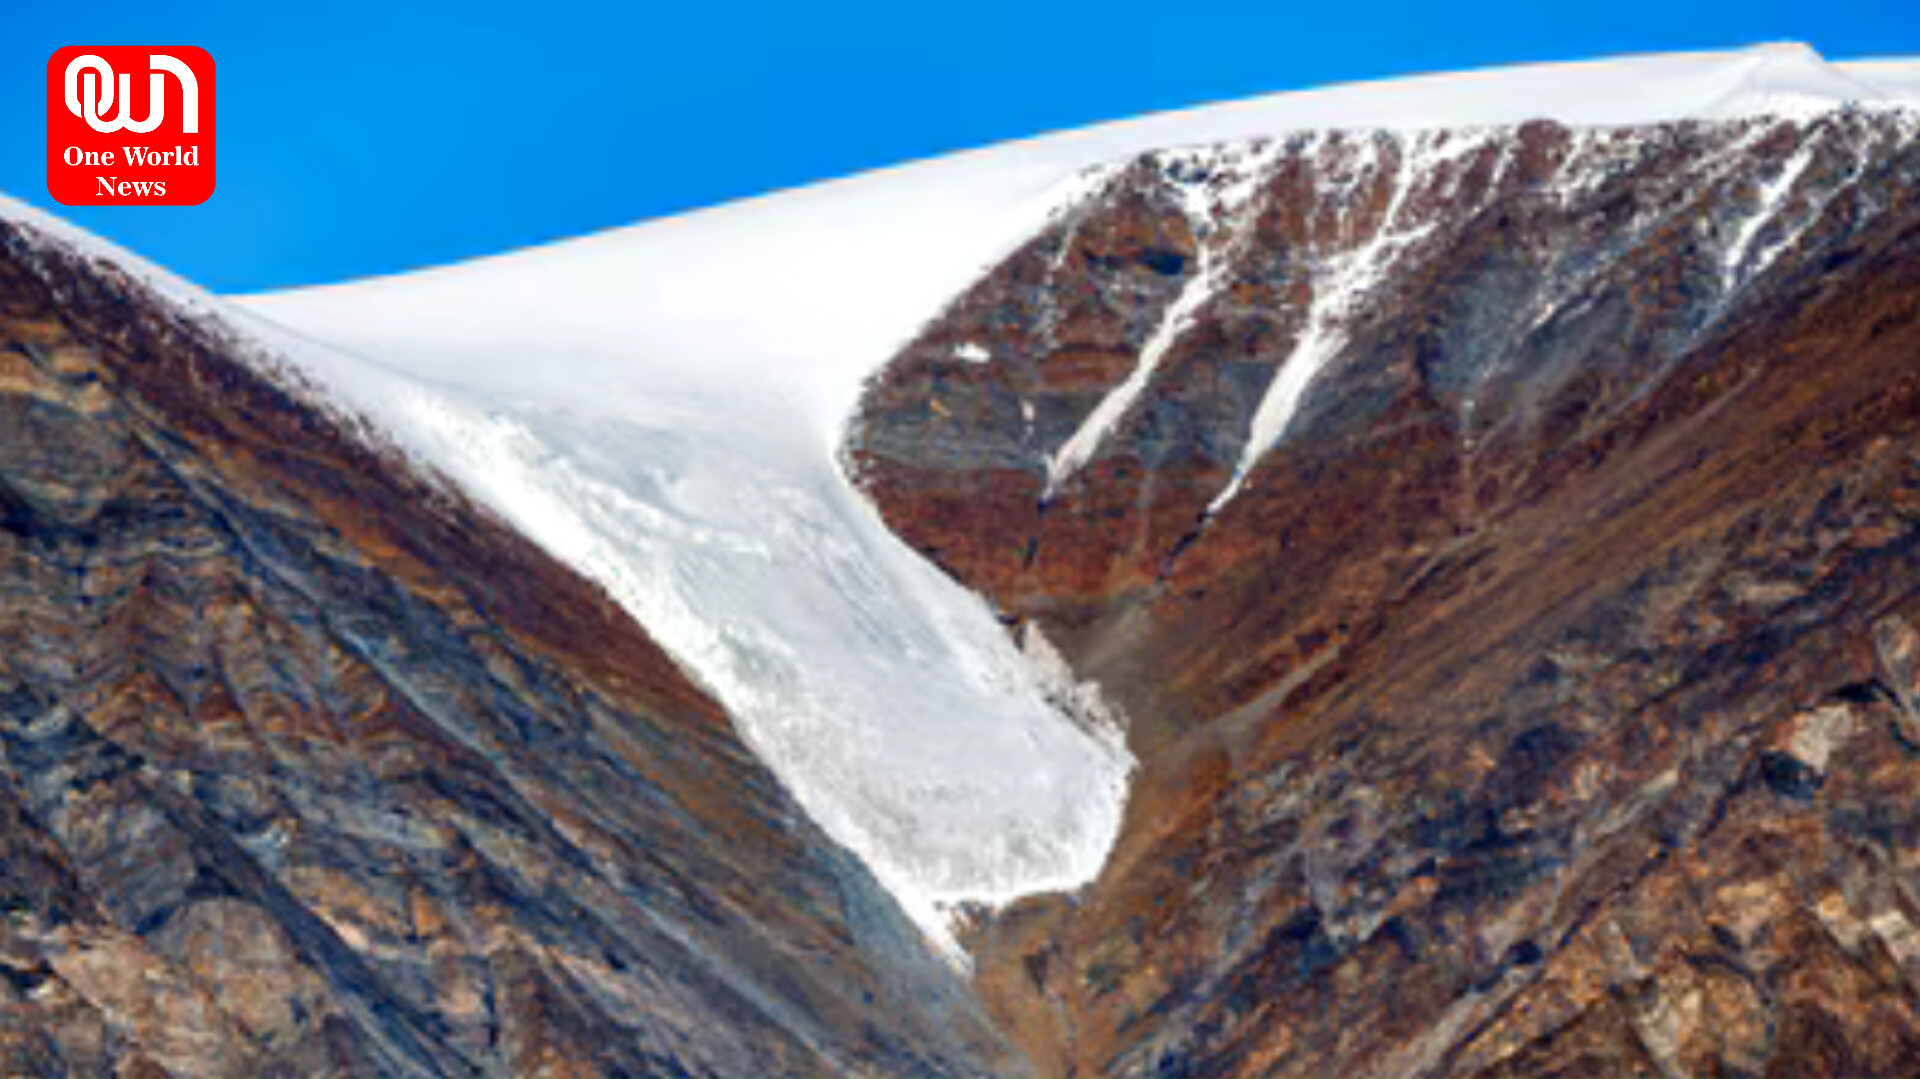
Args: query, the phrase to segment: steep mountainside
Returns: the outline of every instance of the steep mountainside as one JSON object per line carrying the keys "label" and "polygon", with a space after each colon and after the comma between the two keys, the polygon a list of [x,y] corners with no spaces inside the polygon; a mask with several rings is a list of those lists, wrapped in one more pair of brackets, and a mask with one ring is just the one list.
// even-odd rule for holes
{"label": "steep mountainside", "polygon": [[[750,744],[829,834],[860,856],[930,935],[946,936],[946,909],[1082,885],[1099,870],[1117,832],[1131,759],[1115,745],[1092,694],[1051,663],[1044,640],[1027,634],[1023,659],[976,596],[929,569],[848,486],[837,452],[864,381],[949,302],[1143,152],[1312,131],[1459,132],[1453,145],[1411,148],[1441,158],[1474,141],[1471,131],[1546,117],[1589,130],[1683,120],[1821,114],[1849,101],[1882,107],[1907,93],[1903,64],[1835,65],[1803,45],[1776,44],[1718,53],[1659,55],[1455,73],[1286,93],[1109,123],[944,157],[468,263],[245,300],[291,362],[535,540],[607,589],[725,706]],[[1024,531],[991,499],[979,509],[955,502],[956,529]],[[1407,235],[1346,261],[1350,288],[1415,237]],[[1244,393],[1258,393],[1270,356],[1235,367]],[[1144,300],[1131,317],[1146,327],[1172,295]],[[1180,266],[1149,288],[1185,280]],[[1776,237],[1751,239],[1758,260]]]}
{"label": "steep mountainside", "polygon": [[0,203],[0,740],[0,1069],[36,1073],[1893,1074],[1920,1073],[1920,252],[1920,63],[1830,64],[1802,45],[1409,78],[1228,103],[993,147],[454,267],[225,303],[4,198]]}
{"label": "steep mountainside", "polygon": [[445,487],[431,485],[255,371],[249,348],[103,261],[89,261],[31,229],[0,220],[0,850],[0,1072],[39,1075],[458,1075],[978,1073],[1012,1066],[969,994],[858,862],[826,838],[738,739],[725,716],[605,594]]}
{"label": "steep mountainside", "polygon": [[1038,629],[1125,709],[1139,770],[1116,852],[1085,895],[1030,900],[976,927],[980,989],[1043,1071],[1084,1074],[1912,1074],[1920,1060],[1920,725],[1913,660],[1920,609],[1920,152],[1912,112],[1842,108],[1811,116],[1578,131],[1550,123],[1426,133],[1335,131],[1148,154],[1126,164],[957,299],[869,385],[846,449],[850,466],[897,533],[995,602],[1019,633]]}

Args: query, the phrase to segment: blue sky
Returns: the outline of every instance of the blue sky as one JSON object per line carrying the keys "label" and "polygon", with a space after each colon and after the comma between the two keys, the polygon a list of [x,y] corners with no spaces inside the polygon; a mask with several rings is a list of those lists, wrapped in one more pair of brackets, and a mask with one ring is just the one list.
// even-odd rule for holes
{"label": "blue sky", "polygon": [[50,207],[44,181],[45,63],[64,44],[200,44],[219,67],[219,190],[199,208],[54,208],[61,214],[220,291],[247,291],[391,272],[495,252],[956,149],[1148,111],[1331,82],[1517,62],[1803,39],[1831,58],[1920,54],[1920,0],[1758,0],[1737,4],[1626,0],[1582,4],[1451,2],[1182,3],[1135,0],[1039,4],[1000,0],[954,3],[402,4],[62,4],[32,0],[9,11],[0,40],[0,191]]}

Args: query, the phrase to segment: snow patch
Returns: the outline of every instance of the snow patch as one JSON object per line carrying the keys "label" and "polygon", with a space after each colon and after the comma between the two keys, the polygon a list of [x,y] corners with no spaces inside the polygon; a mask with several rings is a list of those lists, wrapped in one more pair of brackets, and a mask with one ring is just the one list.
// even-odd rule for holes
{"label": "snow patch", "polygon": [[1192,323],[1194,315],[1218,287],[1214,270],[1204,245],[1197,252],[1199,267],[1164,313],[1160,321],[1142,347],[1133,371],[1103,398],[1048,461],[1048,475],[1042,498],[1050,499],[1067,479],[1082,468],[1129,410],[1149,382],[1163,355]]}
{"label": "snow patch", "polygon": [[[1755,260],[1757,264],[1745,269],[1754,242],[1763,227],[1774,218],[1785,198],[1813,159],[1813,145],[1802,145],[1773,178],[1767,181],[1758,194],[1755,211],[1744,220],[1723,257],[1722,276],[1727,286],[1759,275],[1771,257]],[[1769,256],[1778,249],[1777,245],[1761,254]]]}
{"label": "snow patch", "polygon": [[[1144,342],[1130,375],[1103,397],[1070,437],[1050,456],[1043,498],[1051,498],[1071,476],[1084,467],[1132,408],[1166,354],[1193,323],[1199,311],[1219,289],[1239,247],[1244,246],[1246,231],[1240,227],[1266,170],[1279,150],[1265,142],[1249,147],[1220,147],[1166,155],[1166,168],[1195,241],[1196,268]],[[1232,249],[1222,249],[1215,237],[1225,234],[1236,237]]]}
{"label": "snow patch", "polygon": [[[1289,356],[1280,364],[1251,421],[1248,440],[1229,481],[1208,505],[1207,516],[1214,516],[1236,496],[1256,464],[1283,438],[1311,382],[1346,342],[1340,324],[1386,276],[1395,256],[1431,231],[1431,224],[1403,230],[1398,223],[1413,181],[1426,166],[1432,150],[1431,136],[1402,139],[1394,144],[1396,157],[1388,204],[1370,236],[1360,247],[1325,257],[1312,285],[1312,298],[1303,327]],[[1351,203],[1368,182],[1376,180],[1382,168],[1380,140],[1367,142],[1367,165],[1345,178],[1343,202]]]}

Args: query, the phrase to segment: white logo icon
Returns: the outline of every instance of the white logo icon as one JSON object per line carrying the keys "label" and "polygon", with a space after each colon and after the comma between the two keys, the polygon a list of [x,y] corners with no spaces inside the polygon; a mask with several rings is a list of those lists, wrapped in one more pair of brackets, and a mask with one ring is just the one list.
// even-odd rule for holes
{"label": "white logo icon", "polygon": [[71,113],[84,119],[93,130],[107,134],[122,129],[138,133],[152,132],[163,122],[165,111],[164,73],[172,73],[181,83],[182,133],[198,133],[198,90],[196,77],[187,65],[169,54],[150,54],[150,94],[149,115],[144,121],[135,121],[131,115],[131,74],[118,75],[119,114],[111,120],[103,116],[116,100],[113,68],[98,54],[82,54],[71,61],[64,73],[65,104]]}

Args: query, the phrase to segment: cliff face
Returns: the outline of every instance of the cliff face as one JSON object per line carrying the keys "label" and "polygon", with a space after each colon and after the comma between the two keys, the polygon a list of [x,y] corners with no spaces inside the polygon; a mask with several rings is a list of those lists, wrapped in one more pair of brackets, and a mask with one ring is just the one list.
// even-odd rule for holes
{"label": "cliff face", "polygon": [[736,738],[725,717],[611,601],[523,539],[260,375],[219,327],[190,318],[110,267],[80,259],[26,228],[0,223],[0,860],[0,1071],[36,1075],[977,1073],[1013,1065],[963,985],[937,961],[864,869],[820,833]]}
{"label": "cliff face", "polygon": [[1041,1070],[1064,1073],[1911,1074],[1920,1063],[1920,725],[1912,657],[1920,614],[1920,160],[1912,114],[1840,111],[1802,122],[1765,120],[1576,132],[1549,125],[1425,135],[1345,133],[1150,154],[1120,169],[960,297],[870,385],[846,448],[850,467],[901,536],[996,602],[1018,633],[1038,630],[1125,707],[1141,768],[1117,850],[1087,895],[1029,900],[977,928],[978,986]]}

